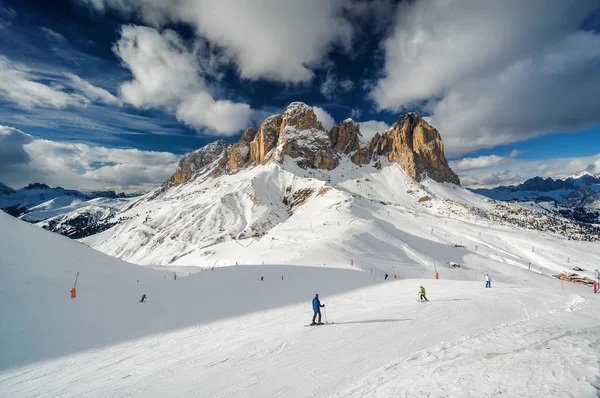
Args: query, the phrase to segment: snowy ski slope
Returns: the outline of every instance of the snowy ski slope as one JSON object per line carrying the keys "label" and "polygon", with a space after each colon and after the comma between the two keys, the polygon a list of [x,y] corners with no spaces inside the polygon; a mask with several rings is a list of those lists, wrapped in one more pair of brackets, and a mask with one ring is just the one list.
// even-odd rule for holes
{"label": "snowy ski slope", "polygon": [[[494,280],[492,289],[486,289],[476,268],[440,269],[441,279],[436,281],[422,258],[422,266],[403,266],[399,278],[385,281],[377,271],[360,271],[357,266],[321,267],[282,264],[222,267],[190,274],[195,268],[166,268],[180,273],[175,281],[173,273],[129,264],[95,251],[86,246],[0,213],[0,392],[1,397],[232,397],[374,397],[480,397],[489,396],[520,397],[595,397],[599,392],[600,313],[596,296],[586,287],[566,283],[563,291],[555,279],[525,270],[507,261],[512,258],[506,247],[514,231],[507,230],[493,246],[490,236],[481,246],[481,268],[489,268]],[[590,246],[569,242],[569,248],[555,247],[557,239],[541,236],[534,241],[542,257],[566,251],[573,261],[591,261],[595,255],[587,252]],[[319,292],[328,318],[336,324],[305,329],[312,315],[310,299]],[[444,256],[445,246],[418,236],[402,236],[407,260],[412,250],[427,241],[432,258]],[[422,282],[427,289],[430,303],[416,302],[416,292]],[[76,272],[80,272],[77,299],[68,298]],[[372,259],[371,264],[385,270],[385,260]],[[340,212],[363,211],[370,208],[365,204],[355,210],[347,208]],[[147,303],[138,303],[143,292],[148,295]]]}
{"label": "snowy ski slope", "polygon": [[511,283],[528,277],[532,271],[549,275],[572,270],[576,265],[584,269],[579,275],[591,278],[600,258],[596,243],[569,241],[563,237],[489,220],[471,210],[491,211],[495,205],[493,201],[452,184],[442,184],[429,180],[419,183],[407,177],[399,165],[385,162],[381,170],[368,166],[359,167],[344,159],[335,170],[303,170],[286,157],[283,165],[271,164],[245,169],[235,174],[213,177],[208,174],[191,182],[143,197],[115,216],[123,220],[107,231],[82,239],[84,243],[110,255],[141,265],[171,265],[209,268],[239,264],[292,264],[348,268],[351,263],[360,268],[407,277],[431,276],[437,269],[447,279],[455,278],[447,268],[449,262],[455,262],[472,271],[469,278],[478,279],[481,271],[493,271],[497,280]]}

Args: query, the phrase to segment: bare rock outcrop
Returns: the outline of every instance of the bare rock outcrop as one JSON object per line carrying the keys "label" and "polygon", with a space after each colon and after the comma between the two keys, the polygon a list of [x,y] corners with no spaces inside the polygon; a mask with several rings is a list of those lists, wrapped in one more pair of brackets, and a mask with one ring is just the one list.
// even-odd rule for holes
{"label": "bare rock outcrop", "polygon": [[217,166],[222,166],[226,165],[228,144],[223,139],[209,144],[189,154],[180,160],[177,170],[170,179],[169,182],[171,186],[176,186],[189,181],[196,176],[205,172],[208,166],[217,161]]}
{"label": "bare rock outcrop", "polygon": [[230,172],[234,172],[245,166],[248,162],[250,158],[250,147],[252,142],[254,138],[254,131],[251,127],[244,132],[244,133],[240,139],[239,142],[231,146],[230,149],[228,158],[227,167]]}
{"label": "bare rock outcrop", "polygon": [[368,164],[373,161],[376,168],[382,168],[381,156],[389,161],[399,163],[408,176],[418,181],[428,177],[436,181],[460,184],[458,177],[450,168],[444,154],[444,147],[439,133],[417,113],[410,113],[399,117],[395,125],[389,129],[376,134],[369,142],[362,136],[359,125],[349,118],[327,132],[324,128],[311,107],[301,102],[292,102],[283,114],[270,116],[261,123],[256,136],[253,129],[247,129],[237,144],[229,146],[223,141],[217,141],[189,154],[180,161],[177,171],[168,182],[168,186],[176,186],[208,172],[214,176],[229,172],[234,173],[248,165],[254,166],[273,162],[282,163],[286,156],[302,168],[307,169],[313,168],[331,170],[337,167],[343,158],[349,158],[356,165]]}
{"label": "bare rock outcrop", "polygon": [[[303,168],[334,169],[339,163],[339,159],[335,156],[330,138],[328,134],[318,120],[312,108],[305,104],[300,102],[294,102],[288,106],[284,114],[277,146],[281,149],[281,155],[285,155],[295,159],[298,165]],[[276,160],[283,161],[282,156]]]}
{"label": "bare rock outcrop", "polygon": [[283,115],[272,115],[262,122],[254,139],[250,145],[250,162],[255,165],[261,164],[261,163],[268,153],[274,148],[277,143],[283,118]]}
{"label": "bare rock outcrop", "polygon": [[341,124],[333,126],[329,134],[334,150],[347,155],[351,155],[351,161],[357,165],[369,163],[371,156],[369,144],[362,136],[360,132],[359,124],[354,123],[353,119],[346,119]]}
{"label": "bare rock outcrop", "polygon": [[460,185],[460,181],[458,177],[449,166],[445,156],[443,143],[437,130],[432,127],[417,113],[410,113],[400,117],[392,129],[376,134],[371,141],[371,152],[378,156],[386,155],[388,160],[400,164],[405,172],[412,178],[419,181],[427,177],[439,182],[448,182]]}

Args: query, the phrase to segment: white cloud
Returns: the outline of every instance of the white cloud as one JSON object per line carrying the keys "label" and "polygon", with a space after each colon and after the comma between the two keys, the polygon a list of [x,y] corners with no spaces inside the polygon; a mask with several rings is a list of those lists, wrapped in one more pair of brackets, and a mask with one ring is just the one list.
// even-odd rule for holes
{"label": "white cloud", "polygon": [[134,149],[121,149],[90,145],[51,141],[36,138],[19,130],[0,125],[0,160],[0,181],[15,187],[21,187],[33,182],[43,182],[49,185],[80,189],[111,189],[119,191],[131,191],[152,189],[170,177],[176,168],[179,156],[165,152],[153,152]]}
{"label": "white cloud", "polygon": [[362,112],[360,109],[356,108],[355,108],[351,110],[351,114],[350,117],[355,120],[360,118],[362,114]]}
{"label": "white cloud", "polygon": [[169,22],[180,22],[192,24],[197,34],[223,49],[236,64],[242,77],[250,79],[264,78],[286,82],[305,82],[314,78],[311,68],[322,65],[331,46],[335,44],[339,44],[349,49],[352,36],[352,27],[348,20],[343,17],[344,9],[353,5],[341,0],[314,0],[296,1],[268,0],[257,2],[251,2],[235,0],[222,0],[217,2],[210,0],[182,0],[174,3],[161,0],[79,0],[101,11],[109,7],[128,14],[134,13],[148,23],[156,27],[160,27]]}
{"label": "white cloud", "polygon": [[339,84],[340,87],[343,91],[348,92],[354,89],[354,83],[349,79],[344,79],[346,80],[342,80]]}
{"label": "white cloud", "polygon": [[214,132],[221,134],[235,133],[247,127],[252,112],[249,105],[240,103],[235,103],[225,100],[215,101],[207,92],[200,92],[185,99],[178,108],[176,115],[178,119],[193,127],[198,126],[202,126],[207,128]]}
{"label": "white cloud", "polygon": [[61,34],[51,29],[45,27],[41,27],[40,30],[49,37],[57,41],[66,41],[66,38]]}
{"label": "white cloud", "polygon": [[147,107],[166,106],[174,109],[176,104],[184,97],[193,92],[204,88],[203,82],[200,80],[197,61],[192,52],[188,49],[183,41],[174,31],[168,30],[161,33],[153,28],[129,25],[122,27],[120,40],[114,45],[114,50],[133,75],[133,80],[121,85],[120,90],[124,100],[137,107]]}
{"label": "white cloud", "polygon": [[320,93],[325,97],[329,99],[332,99],[336,91],[337,83],[337,81],[334,74],[329,72],[327,72],[325,80],[321,83],[320,89]]}
{"label": "white cloud", "polygon": [[317,106],[313,106],[312,108],[314,112],[317,117],[318,121],[320,121],[325,129],[329,131],[333,126],[335,122],[332,116],[326,111],[322,108]]}
{"label": "white cloud", "polygon": [[599,8],[595,0],[550,0],[541,7],[535,2],[481,2],[476,0],[432,1],[408,3],[398,8],[395,31],[384,43],[385,59],[384,76],[370,94],[380,108],[397,111],[426,101],[433,125],[442,133],[448,154],[455,156],[476,150],[527,139],[552,132],[575,131],[600,122],[600,110],[596,94],[600,89],[600,33],[579,31],[579,26]]}
{"label": "white cloud", "polygon": [[122,102],[115,96],[105,89],[93,85],[87,81],[74,74],[70,73],[64,74],[71,80],[73,88],[81,92],[89,99],[94,102],[100,102],[111,105],[121,106]]}
{"label": "white cloud", "polygon": [[451,167],[455,172],[480,168],[484,168],[497,165],[504,163],[510,159],[502,156],[492,155],[487,156],[482,156],[475,158],[466,158],[456,161],[449,162]]}
{"label": "white cloud", "polygon": [[52,86],[36,81],[38,78],[32,70],[24,65],[10,61],[7,57],[0,56],[0,92],[6,98],[25,108],[39,107],[60,108],[64,108],[72,106],[83,106],[88,104],[89,102],[86,98],[78,94],[65,93],[60,86]]}
{"label": "white cloud", "polygon": [[458,160],[450,162],[450,166],[455,172],[459,172],[469,170],[483,168],[487,168],[492,166],[496,166],[507,162],[523,153],[523,151],[517,150],[513,150],[506,156],[490,155],[486,156],[482,156],[475,158],[465,158]]}
{"label": "white cloud", "polygon": [[323,96],[331,100],[335,97],[338,92],[348,92],[354,89],[354,83],[350,79],[346,79],[339,81],[336,76],[332,69],[329,69],[326,74],[325,80],[321,83],[320,87],[320,91]]}
{"label": "white cloud", "polygon": [[0,7],[0,29],[5,30],[9,30],[9,29],[12,25],[17,15],[16,11],[10,8]]}
{"label": "white cloud", "polygon": [[359,122],[361,134],[368,140],[371,140],[377,133],[381,132],[390,128],[391,126],[383,122],[379,121],[370,120],[370,121]]}
{"label": "white cloud", "polygon": [[124,26],[121,31],[121,37],[114,47],[115,52],[132,72],[134,80],[122,84],[120,89],[123,99],[134,106],[142,108],[161,108],[174,113],[179,120],[195,128],[207,128],[216,134],[229,135],[234,134],[246,127],[251,115],[250,105],[223,100],[215,100],[203,78],[214,72],[214,66],[219,61],[211,58],[211,54],[206,54],[200,46],[190,48],[174,31],[166,30],[162,33],[152,28],[136,26]]}
{"label": "white cloud", "polygon": [[462,175],[458,173],[463,187],[474,188],[492,188],[503,185],[503,186],[510,185],[517,185],[528,179],[519,174],[509,170],[505,170],[501,172],[495,172],[490,174],[476,175]]}

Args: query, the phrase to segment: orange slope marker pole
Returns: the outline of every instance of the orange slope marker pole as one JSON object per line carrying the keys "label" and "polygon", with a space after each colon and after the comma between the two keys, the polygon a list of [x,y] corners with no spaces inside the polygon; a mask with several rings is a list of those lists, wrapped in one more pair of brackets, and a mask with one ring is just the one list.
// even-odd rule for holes
{"label": "orange slope marker pole", "polygon": [[71,293],[70,297],[73,299],[76,298],[76,285],[79,273],[80,272],[77,272],[75,281],[74,286],[71,290],[70,293]]}

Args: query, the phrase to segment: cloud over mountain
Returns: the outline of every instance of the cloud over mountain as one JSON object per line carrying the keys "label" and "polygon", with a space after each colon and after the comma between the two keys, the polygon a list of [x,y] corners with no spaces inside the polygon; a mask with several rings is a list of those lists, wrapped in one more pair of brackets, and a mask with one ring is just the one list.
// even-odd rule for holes
{"label": "cloud over mountain", "polygon": [[134,106],[142,108],[162,108],[175,113],[178,119],[195,128],[207,128],[217,134],[228,135],[235,134],[246,126],[251,115],[250,105],[214,99],[204,79],[211,71],[206,62],[200,62],[207,55],[210,59],[211,54],[203,51],[200,47],[190,48],[177,33],[171,30],[160,32],[154,28],[128,25],[122,28],[120,40],[114,45],[114,50],[133,75],[133,80],[122,84],[120,90],[123,99]]}
{"label": "cloud over mountain", "polygon": [[460,155],[482,148],[489,148],[554,132],[576,131],[600,122],[600,106],[596,94],[600,89],[600,34],[584,25],[600,8],[596,1],[559,0],[547,1],[541,8],[537,2],[482,2],[474,0],[434,1],[408,3],[398,8],[395,28],[392,35],[384,41],[385,61],[384,74],[370,94],[380,109],[400,110],[423,102],[431,114],[431,121],[444,135],[449,155]]}
{"label": "cloud over mountain", "polygon": [[175,169],[179,156],[170,153],[111,148],[78,143],[69,143],[40,139],[16,129],[0,125],[0,181],[12,186],[19,187],[25,183],[40,181],[53,186],[65,186],[70,188],[83,189],[143,190],[152,188],[166,180]]}

